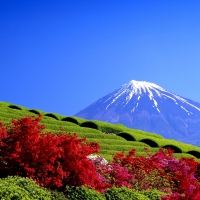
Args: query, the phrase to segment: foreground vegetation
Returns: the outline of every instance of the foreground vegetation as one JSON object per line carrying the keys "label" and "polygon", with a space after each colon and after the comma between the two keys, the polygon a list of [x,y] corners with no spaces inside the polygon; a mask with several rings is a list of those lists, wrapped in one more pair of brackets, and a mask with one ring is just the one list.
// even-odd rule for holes
{"label": "foreground vegetation", "polygon": [[200,163],[192,158],[175,158],[172,150],[161,148],[156,152],[150,152],[147,147],[143,148],[147,155],[136,155],[136,149],[132,148],[127,154],[124,151],[114,154],[112,161],[108,161],[98,155],[100,147],[97,142],[90,142],[85,138],[79,138],[77,135],[61,130],[56,134],[52,132],[47,132],[44,126],[40,124],[43,116],[36,117],[26,117],[15,120],[10,124],[0,124],[0,195],[1,199],[89,199],[141,199],[186,200],[194,200],[200,198]]}

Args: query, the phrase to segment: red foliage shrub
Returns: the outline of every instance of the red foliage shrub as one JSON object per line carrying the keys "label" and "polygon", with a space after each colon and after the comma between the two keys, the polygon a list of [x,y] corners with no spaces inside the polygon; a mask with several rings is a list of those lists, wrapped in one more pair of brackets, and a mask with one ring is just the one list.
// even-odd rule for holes
{"label": "red foliage shrub", "polygon": [[[128,186],[138,190],[158,189],[159,190],[165,191],[169,189],[170,188],[169,183],[167,177],[164,176],[165,174],[161,167],[158,165],[157,160],[154,160],[152,156],[140,156],[136,156],[136,151],[137,150],[133,149],[126,155],[122,152],[122,153],[115,154],[113,158],[114,159],[114,163],[117,163],[121,168],[125,168],[123,171],[122,169],[118,172],[122,171],[123,173],[123,178],[122,180],[120,174],[118,174],[114,181],[118,183],[118,185]],[[126,179],[124,179],[124,172],[126,172],[126,177],[129,177]],[[119,180],[124,181],[120,183],[119,184]],[[118,177],[120,177],[118,181],[116,179]]]}
{"label": "red foliage shrub", "polygon": [[11,125],[4,128],[1,122],[0,127],[0,177],[4,177],[10,175],[17,175],[25,177],[29,177],[33,179],[42,186],[55,189],[56,188],[63,188],[67,185],[72,185],[76,186],[83,185],[88,185],[98,190],[104,187],[104,185],[101,180],[94,164],[86,157],[90,154],[98,152],[99,147],[98,143],[88,143],[85,138],[79,139],[76,134],[68,134],[61,131],[61,133],[57,135],[50,133],[43,134],[42,132],[45,127],[40,125],[41,116],[37,118],[27,117],[17,120],[13,120]]}
{"label": "red foliage shrub", "polygon": [[[134,148],[126,155],[122,152],[114,155],[114,162],[127,169],[128,169],[128,172],[125,170],[118,170],[118,174],[119,173],[115,179],[114,185],[126,186],[132,184],[132,188],[140,190],[157,189],[165,192],[170,194],[162,198],[166,200],[185,200],[185,199],[189,200],[200,199],[200,185],[196,177],[198,174],[196,173],[198,164],[194,159],[184,158],[179,160],[174,158],[172,150],[168,149],[160,149],[160,151],[153,154],[148,153],[148,156],[136,156]],[[124,172],[126,172],[126,178],[128,173],[130,180],[124,178]],[[111,177],[113,175],[110,173]]]}
{"label": "red foliage shrub", "polygon": [[118,163],[113,162],[108,165],[101,166],[101,168],[100,172],[104,178],[104,182],[112,187],[114,186],[117,187],[121,187],[125,186],[126,187],[133,188],[132,186],[132,182],[134,175],[128,172],[130,171],[125,167],[120,166]]}

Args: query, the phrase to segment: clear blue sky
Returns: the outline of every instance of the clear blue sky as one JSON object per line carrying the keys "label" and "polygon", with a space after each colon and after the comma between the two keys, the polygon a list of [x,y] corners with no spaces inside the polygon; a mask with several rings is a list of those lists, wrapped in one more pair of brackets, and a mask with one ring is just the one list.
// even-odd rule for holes
{"label": "clear blue sky", "polygon": [[200,102],[200,1],[196,0],[129,0],[33,0],[0,0],[0,68],[1,72],[0,81],[0,101],[11,102],[29,108],[36,108],[44,111],[57,113],[68,116],[75,114],[98,99],[133,79],[152,82],[170,91],[187,98]]}

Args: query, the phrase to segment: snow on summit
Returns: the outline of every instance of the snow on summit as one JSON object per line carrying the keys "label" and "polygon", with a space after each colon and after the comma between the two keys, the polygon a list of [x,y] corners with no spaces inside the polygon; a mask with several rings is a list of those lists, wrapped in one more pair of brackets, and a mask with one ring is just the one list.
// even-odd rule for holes
{"label": "snow on summit", "polygon": [[139,81],[131,80],[128,84],[124,84],[123,86],[126,91],[131,93],[131,95],[136,94],[142,94],[144,92],[148,92],[151,98],[152,98],[153,94],[152,95],[152,90],[153,90],[158,94],[156,95],[160,96],[160,92],[158,91],[166,91],[166,90],[159,86],[153,83],[148,82],[144,81]]}
{"label": "snow on summit", "polygon": [[127,84],[126,85],[130,86],[135,90],[137,91],[138,89],[141,93],[141,89],[143,89],[146,93],[146,90],[153,89],[157,89],[165,91],[163,88],[153,83],[144,81],[138,81],[132,80]]}
{"label": "snow on summit", "polygon": [[[139,81],[131,80],[128,84],[124,84],[114,95],[115,97],[111,103],[107,106],[107,108],[113,103],[122,95],[126,95],[126,105],[132,99],[133,95],[138,95],[138,100],[140,99],[140,95],[143,95],[143,93],[148,93],[150,100],[153,100],[155,107],[157,107],[157,103],[155,99],[154,98],[154,92],[157,96],[161,97],[161,91],[166,91],[166,90],[159,86],[153,83],[148,82],[144,81]],[[158,108],[157,110],[160,112]]]}

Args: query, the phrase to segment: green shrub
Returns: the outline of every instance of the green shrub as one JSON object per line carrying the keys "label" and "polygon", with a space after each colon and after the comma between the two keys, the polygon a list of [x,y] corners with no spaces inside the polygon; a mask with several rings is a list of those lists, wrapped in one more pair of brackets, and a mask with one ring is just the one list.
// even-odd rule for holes
{"label": "green shrub", "polygon": [[13,199],[18,200],[22,200],[20,199],[27,200],[31,200],[29,195],[27,191],[25,189],[18,187],[20,186],[14,185],[9,185],[11,186],[3,185],[1,182],[0,185],[0,199],[7,200]]}
{"label": "green shrub", "polygon": [[64,193],[66,198],[72,200],[104,200],[104,198],[101,194],[96,191],[92,189],[87,188],[83,186],[79,187],[73,186],[68,186],[67,188],[66,186],[66,191]]}
{"label": "green shrub", "polygon": [[68,198],[66,198],[63,192],[61,192],[54,190],[49,190],[51,194],[51,200],[68,200]]}
{"label": "green shrub", "polygon": [[17,200],[51,200],[51,194],[45,189],[44,189],[35,183],[33,180],[26,178],[14,176],[15,177],[10,176],[9,177],[1,179],[0,180],[0,199],[7,200],[12,200],[10,199]]}
{"label": "green shrub", "polygon": [[91,121],[86,121],[84,122],[79,126],[84,127],[95,129],[99,130],[98,129],[98,125],[95,123]]}
{"label": "green shrub", "polygon": [[106,200],[127,200],[131,199],[138,200],[150,200],[150,198],[149,198],[143,194],[138,192],[138,191],[130,189],[125,187],[119,188],[113,187],[115,188],[108,189],[104,194]]}
{"label": "green shrub", "polygon": [[160,196],[164,196],[166,194],[158,190],[153,189],[155,190],[147,190],[142,192],[142,194],[143,194],[149,198],[149,199],[154,200],[161,200]]}

